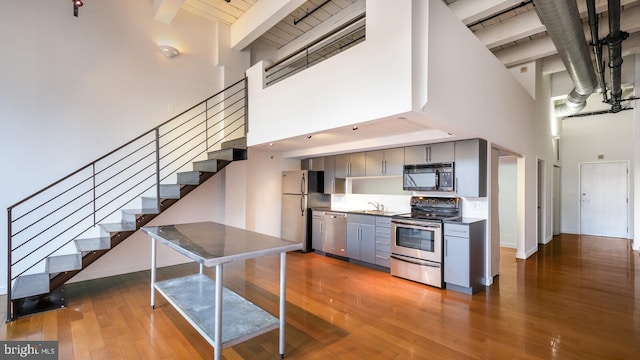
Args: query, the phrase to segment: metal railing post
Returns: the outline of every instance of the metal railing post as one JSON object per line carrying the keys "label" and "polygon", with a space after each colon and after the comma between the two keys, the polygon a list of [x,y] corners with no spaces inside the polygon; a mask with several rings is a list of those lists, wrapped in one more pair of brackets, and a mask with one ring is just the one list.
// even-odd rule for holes
{"label": "metal railing post", "polygon": [[205,146],[207,151],[209,148],[209,139],[208,132],[209,128],[208,123],[209,118],[208,115],[208,100],[205,100],[204,104],[205,106]]}
{"label": "metal railing post", "polygon": [[7,299],[6,322],[13,320],[13,316],[12,291],[12,208],[7,208],[8,213],[7,217],[8,221],[7,227],[8,231],[7,242],[8,245],[7,250]]}
{"label": "metal railing post", "polygon": [[92,188],[93,198],[92,204],[93,202],[93,225],[95,228],[96,222],[96,176],[95,163],[96,162],[92,163],[92,178],[93,184]]}
{"label": "metal railing post", "polygon": [[244,92],[245,112],[244,131],[244,135],[246,138],[248,131],[248,103],[248,79],[245,75],[244,82]]}
{"label": "metal railing post", "polygon": [[155,134],[156,150],[155,148],[156,157],[155,161],[156,167],[156,201],[157,201],[156,205],[157,207],[156,209],[159,213],[161,210],[160,185],[160,145],[159,126],[155,130]]}

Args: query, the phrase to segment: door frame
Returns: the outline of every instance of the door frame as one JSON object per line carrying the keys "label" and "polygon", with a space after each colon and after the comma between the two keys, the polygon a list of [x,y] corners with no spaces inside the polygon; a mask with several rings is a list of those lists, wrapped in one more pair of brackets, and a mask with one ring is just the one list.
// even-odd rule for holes
{"label": "door frame", "polygon": [[621,163],[625,163],[627,167],[626,176],[626,194],[627,198],[626,205],[626,219],[627,223],[625,239],[630,239],[630,226],[631,222],[630,213],[630,199],[629,201],[630,193],[630,160],[614,160],[608,161],[602,160],[604,161],[579,162],[578,165],[579,169],[578,170],[578,234],[582,236],[582,208],[581,204],[582,198],[582,165],[587,164]]}

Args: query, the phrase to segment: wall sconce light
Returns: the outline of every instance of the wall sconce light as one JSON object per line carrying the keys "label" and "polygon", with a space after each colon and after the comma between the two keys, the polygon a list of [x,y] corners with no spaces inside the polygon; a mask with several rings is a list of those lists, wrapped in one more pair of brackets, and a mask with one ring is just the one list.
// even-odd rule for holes
{"label": "wall sconce light", "polygon": [[163,54],[165,57],[170,58],[174,57],[180,54],[179,50],[177,48],[167,45],[161,45],[160,44],[159,49]]}
{"label": "wall sconce light", "polygon": [[78,17],[79,9],[79,7],[83,6],[83,4],[82,0],[72,0],[73,4],[73,13],[75,17]]}

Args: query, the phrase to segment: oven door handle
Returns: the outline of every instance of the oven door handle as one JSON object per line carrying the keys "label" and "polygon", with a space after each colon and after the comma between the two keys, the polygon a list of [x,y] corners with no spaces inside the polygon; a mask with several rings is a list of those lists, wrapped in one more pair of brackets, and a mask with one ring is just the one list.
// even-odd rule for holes
{"label": "oven door handle", "polygon": [[440,264],[435,263],[418,259],[413,259],[399,255],[393,254],[390,257],[397,260],[417,265],[424,266],[439,268],[441,267]]}
{"label": "oven door handle", "polygon": [[438,229],[441,228],[441,223],[437,222],[420,221],[404,220],[397,220],[393,219],[390,223],[397,225],[410,227],[417,228]]}

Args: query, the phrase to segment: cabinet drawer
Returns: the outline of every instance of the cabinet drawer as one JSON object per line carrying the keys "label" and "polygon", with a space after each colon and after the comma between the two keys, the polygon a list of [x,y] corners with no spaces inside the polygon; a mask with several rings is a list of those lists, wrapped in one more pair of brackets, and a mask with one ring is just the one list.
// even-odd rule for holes
{"label": "cabinet drawer", "polygon": [[376,216],[376,221],[375,225],[378,227],[385,227],[390,228],[391,222],[391,218],[389,217],[378,216],[377,218]]}
{"label": "cabinet drawer", "polygon": [[376,251],[376,253],[375,264],[381,266],[386,267],[390,267],[390,254],[385,252],[380,252]]}
{"label": "cabinet drawer", "polygon": [[386,227],[382,227],[376,226],[376,236],[385,237],[390,237],[390,228]]}
{"label": "cabinet drawer", "polygon": [[368,215],[364,215],[348,213],[347,216],[347,222],[371,225],[375,225],[375,216]]}
{"label": "cabinet drawer", "polygon": [[468,225],[464,225],[454,224],[445,223],[444,226],[444,235],[447,236],[451,236],[464,237],[468,238],[469,236],[469,227]]}
{"label": "cabinet drawer", "polygon": [[378,238],[376,238],[376,242],[375,247],[376,251],[383,251],[389,253],[390,253],[390,241]]}

